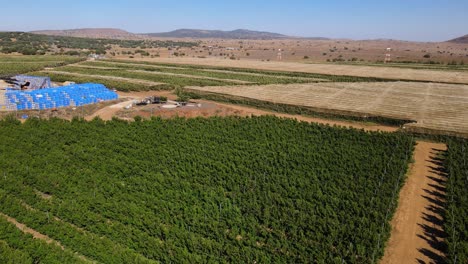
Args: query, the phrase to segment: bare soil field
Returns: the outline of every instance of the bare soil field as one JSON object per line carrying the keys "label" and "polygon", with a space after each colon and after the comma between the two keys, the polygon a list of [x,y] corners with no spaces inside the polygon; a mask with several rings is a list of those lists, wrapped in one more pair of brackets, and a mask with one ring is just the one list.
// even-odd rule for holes
{"label": "bare soil field", "polygon": [[[392,60],[397,62],[402,61],[426,62],[433,61],[445,63],[454,61],[458,63],[462,61],[468,62],[468,45],[444,42],[440,43],[431,43],[388,40],[349,40],[341,39],[325,40],[291,39],[262,40],[216,39],[196,39],[185,38],[172,40],[201,42],[198,47],[188,48],[181,47],[170,50],[164,48],[146,49],[151,55],[165,58],[179,56],[185,57],[222,58],[227,59],[231,58],[243,60],[248,59],[260,61],[276,61],[278,56],[278,50],[281,49],[282,61],[307,63],[314,62],[325,62],[329,60],[370,62],[383,61],[387,52],[386,48],[391,48]],[[141,58],[139,54],[128,55],[121,52],[134,52],[134,49],[112,48],[117,57],[126,58],[132,57]],[[165,38],[155,38],[162,40],[170,40]]]}
{"label": "bare soil field", "polygon": [[445,177],[439,170],[441,166],[437,154],[447,149],[445,144],[418,141],[414,155],[415,162],[412,167],[408,176],[406,183],[400,192],[399,203],[397,210],[392,221],[392,231],[391,236],[386,248],[384,256],[381,261],[382,264],[419,263],[443,263],[444,258],[443,247],[444,240],[443,221],[442,213],[444,209],[445,189],[444,185]]}
{"label": "bare soil field", "polygon": [[204,59],[196,58],[142,58],[141,61],[145,61],[165,63],[186,64],[214,66],[226,67],[247,68],[280,71],[285,71],[302,72],[335,75],[341,75],[363,77],[370,77],[403,80],[453,83],[468,84],[468,72],[446,71],[437,70],[417,69],[397,68],[393,67],[373,66],[346,65],[330,64],[309,64],[290,62],[273,62],[249,60],[231,60],[211,58]]}
{"label": "bare soil field", "polygon": [[217,93],[278,103],[330,110],[335,110],[402,119],[408,119],[418,121],[415,123],[406,125],[406,129],[416,129],[421,128],[441,131],[445,131],[468,135],[468,85],[457,85],[409,82],[386,82],[384,83],[327,83],[280,85],[250,86],[197,87],[189,87],[189,89],[205,92]]}

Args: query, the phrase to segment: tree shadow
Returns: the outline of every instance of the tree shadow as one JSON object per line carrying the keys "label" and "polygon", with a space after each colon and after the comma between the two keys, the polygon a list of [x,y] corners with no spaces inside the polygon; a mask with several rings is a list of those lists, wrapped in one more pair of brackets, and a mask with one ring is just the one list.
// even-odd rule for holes
{"label": "tree shadow", "polygon": [[[424,213],[423,214],[423,219],[432,224],[438,226],[442,227],[444,223],[444,218],[442,216],[432,215]],[[441,235],[442,238],[443,236],[443,234],[439,234]],[[431,231],[435,231],[433,230],[431,229]]]}
{"label": "tree shadow", "polygon": [[[439,255],[431,250],[423,248],[417,250],[422,253],[424,255],[429,258],[436,264],[442,264],[446,263],[446,262],[445,258]],[[425,262],[419,259],[416,260],[420,263],[425,263]]]}
{"label": "tree shadow", "polygon": [[434,165],[439,166],[443,166],[444,164],[442,159],[434,157],[430,157],[430,158],[431,159],[427,160],[424,161],[429,162],[433,164]]}
{"label": "tree shadow", "polygon": [[433,190],[423,189],[424,193],[425,192],[429,195],[431,195],[437,198],[437,199],[444,200],[445,200],[446,196],[446,194],[438,191],[437,190]]}
{"label": "tree shadow", "polygon": [[422,197],[429,201],[431,203],[443,208],[445,206],[445,202],[439,199],[435,199],[431,197],[424,195],[422,195]]}
{"label": "tree shadow", "polygon": [[445,185],[446,181],[445,179],[442,179],[431,176],[427,176],[428,178],[438,183],[438,184]]}
{"label": "tree shadow", "polygon": [[433,184],[427,184],[431,187],[442,193],[446,193],[447,190],[445,186]]}
{"label": "tree shadow", "polygon": [[428,166],[431,170],[432,172],[437,174],[441,176],[447,176],[447,172],[446,169],[442,167]]}
{"label": "tree shadow", "polygon": [[435,206],[431,204],[432,205],[427,206],[426,209],[426,210],[431,212],[441,217],[445,216],[444,215],[444,211],[445,212],[444,208],[437,206]]}
{"label": "tree shadow", "polygon": [[[423,248],[419,248],[418,251],[429,259],[429,263],[446,263],[446,259],[442,252],[446,252],[447,246],[445,242],[446,234],[443,228],[446,201],[446,187],[445,187],[448,175],[447,171],[444,167],[444,158],[445,150],[437,149],[433,148],[431,152],[431,158],[425,162],[430,162],[429,169],[435,176],[428,175],[427,178],[435,182],[427,184],[431,188],[423,189],[425,193],[422,197],[426,199],[429,203],[422,214],[422,220],[424,220],[424,224],[418,223],[424,233],[420,234],[416,235],[427,242],[428,246]],[[419,263],[426,263],[423,259],[415,259]]]}

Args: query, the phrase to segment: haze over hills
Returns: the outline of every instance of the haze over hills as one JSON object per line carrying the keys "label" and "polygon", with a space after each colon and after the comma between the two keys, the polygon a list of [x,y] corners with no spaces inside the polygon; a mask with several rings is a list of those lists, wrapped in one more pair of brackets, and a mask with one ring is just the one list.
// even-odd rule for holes
{"label": "haze over hills", "polygon": [[[121,29],[113,28],[82,28],[80,29],[52,30],[45,30],[31,31],[30,33],[47,35],[60,36],[91,38],[118,39],[144,39],[150,37],[173,38],[186,38],[203,39],[207,38],[224,39],[250,39],[254,40],[271,39],[294,39],[317,40],[330,40],[330,38],[318,37],[303,37],[289,36],[277,33],[240,29],[230,31],[216,30],[190,29],[178,29],[170,32],[154,33],[132,33]],[[468,44],[468,35],[446,41],[448,42],[460,44]],[[362,41],[401,41],[403,40],[391,39],[363,39]]]}
{"label": "haze over hills", "polygon": [[248,29],[239,29],[230,31],[216,30],[185,29],[179,29],[170,32],[158,33],[149,33],[144,35],[156,37],[162,37],[185,38],[208,38],[231,39],[275,39],[294,38],[296,37],[287,36],[282,34],[267,32],[247,30]]}
{"label": "haze over hills", "polygon": [[468,34],[448,41],[449,42],[460,44],[468,44]]}

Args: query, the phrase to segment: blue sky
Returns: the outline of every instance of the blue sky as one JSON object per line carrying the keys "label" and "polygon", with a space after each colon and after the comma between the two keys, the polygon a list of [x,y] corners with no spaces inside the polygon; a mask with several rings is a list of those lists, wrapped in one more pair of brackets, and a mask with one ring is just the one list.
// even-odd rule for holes
{"label": "blue sky", "polygon": [[390,0],[386,1],[376,0],[295,0],[281,1],[245,0],[217,1],[196,0],[192,1],[184,0],[127,0],[78,0],[72,1],[60,0],[1,0],[0,30],[17,31],[27,31],[45,29],[63,29],[93,27],[106,27],[119,28],[138,33],[160,32],[183,28],[212,29],[230,30],[240,28],[275,32],[296,36],[364,39],[387,38],[421,41],[442,41],[468,34],[468,0]]}

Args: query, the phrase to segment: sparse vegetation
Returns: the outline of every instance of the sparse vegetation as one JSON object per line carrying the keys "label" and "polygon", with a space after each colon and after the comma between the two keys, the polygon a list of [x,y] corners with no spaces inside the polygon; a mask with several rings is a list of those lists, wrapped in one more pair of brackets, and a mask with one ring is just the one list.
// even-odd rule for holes
{"label": "sparse vegetation", "polygon": [[32,55],[55,54],[57,49],[62,49],[62,51],[57,53],[64,53],[63,49],[71,49],[81,54],[82,50],[88,50],[87,53],[105,54],[110,47],[110,45],[115,45],[124,48],[130,48],[137,49],[141,46],[145,45],[147,47],[170,47],[172,46],[187,47],[197,46],[199,44],[194,42],[168,41],[125,40],[109,39],[99,39],[53,36],[41,35],[22,32],[0,32],[0,52],[5,53],[12,53],[17,52],[26,55]]}

